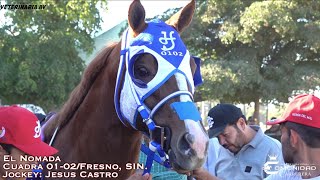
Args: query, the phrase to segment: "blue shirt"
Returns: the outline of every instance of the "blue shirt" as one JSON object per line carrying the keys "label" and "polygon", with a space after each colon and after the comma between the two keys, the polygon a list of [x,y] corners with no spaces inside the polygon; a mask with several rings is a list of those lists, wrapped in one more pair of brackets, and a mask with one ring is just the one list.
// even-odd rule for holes
{"label": "blue shirt", "polygon": [[[206,160],[204,164],[203,163],[203,168],[207,170],[209,172],[214,172],[215,170],[215,166],[217,161],[219,150],[220,152],[219,148],[223,148],[219,143],[219,142],[217,138],[212,138],[210,139],[209,140],[208,151],[208,155]],[[210,173],[213,175],[214,175],[214,173]]]}
{"label": "blue shirt", "polygon": [[239,152],[235,155],[231,152],[220,145],[221,144],[217,145],[217,140],[213,140],[213,143],[209,144],[208,158],[206,163],[205,163],[207,167],[205,167],[209,172],[211,174],[221,179],[230,180],[248,180],[263,179],[269,175],[264,171],[264,167],[267,162],[270,161],[270,157],[276,157],[279,164],[284,164],[282,154],[281,145],[279,141],[264,134],[259,126],[249,126],[257,132],[253,139],[247,144],[243,146]]}

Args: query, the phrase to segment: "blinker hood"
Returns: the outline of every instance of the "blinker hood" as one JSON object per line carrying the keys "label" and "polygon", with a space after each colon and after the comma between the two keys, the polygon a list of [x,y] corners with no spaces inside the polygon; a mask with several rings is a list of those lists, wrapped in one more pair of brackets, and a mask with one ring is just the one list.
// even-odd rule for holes
{"label": "blinker hood", "polygon": [[[145,105],[144,101],[155,91],[159,88],[171,77],[177,73],[182,74],[191,89],[191,92],[180,92],[169,96],[167,99],[183,94],[191,96],[191,101],[195,88],[195,86],[202,82],[200,71],[200,58],[194,58],[197,65],[195,76],[193,77],[190,66],[190,55],[179,35],[175,29],[159,20],[154,20],[149,22],[147,28],[135,38],[128,37],[128,30],[124,32],[122,41],[121,52],[121,61],[119,66],[117,80],[115,96],[115,104],[117,113],[122,122],[126,121],[130,123],[132,127],[136,129],[136,120],[141,108],[146,110],[148,114],[153,115],[150,109]],[[158,65],[158,69],[156,74],[150,82],[146,83],[134,77],[134,64],[138,56],[145,53],[150,54],[156,59]],[[181,106],[172,105],[173,108],[176,109]],[[198,111],[192,111],[192,112],[200,116]],[[190,111],[196,107],[190,109],[190,105],[187,105]],[[124,74],[123,82],[121,82],[122,76]],[[165,102],[163,101],[158,108]],[[198,119],[198,117],[189,117],[194,118]],[[153,108],[152,111],[156,111]]]}

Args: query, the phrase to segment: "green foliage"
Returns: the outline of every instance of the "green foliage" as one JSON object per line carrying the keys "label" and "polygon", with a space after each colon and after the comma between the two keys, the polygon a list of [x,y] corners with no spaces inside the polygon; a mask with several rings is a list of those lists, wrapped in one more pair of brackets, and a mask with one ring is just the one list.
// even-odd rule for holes
{"label": "green foliage", "polygon": [[191,26],[191,29],[184,38],[187,45],[193,54],[200,56],[203,60],[203,72],[205,83],[200,88],[198,93],[201,94],[201,99],[218,99],[225,102],[234,102],[243,103],[256,102],[257,99],[266,102],[274,101],[287,102],[288,98],[293,94],[299,92],[299,93],[316,89],[320,82],[320,44],[320,1],[302,1],[298,0],[290,1],[243,1],[237,0],[233,1],[225,0],[211,0],[204,1],[199,4],[197,13]]}
{"label": "green foliage", "polygon": [[7,10],[6,15],[7,23],[0,28],[0,98],[3,104],[24,103],[29,103],[36,104],[48,110],[59,107],[68,97],[73,88],[78,84],[85,66],[84,62],[78,55],[79,49],[89,52],[93,50],[93,41],[91,37],[100,27],[101,18],[97,6],[105,7],[105,2],[99,4],[97,0],[68,1],[64,0],[55,1],[49,0],[29,1],[13,0],[7,0],[4,4],[19,4],[46,5],[45,9],[13,10]]}

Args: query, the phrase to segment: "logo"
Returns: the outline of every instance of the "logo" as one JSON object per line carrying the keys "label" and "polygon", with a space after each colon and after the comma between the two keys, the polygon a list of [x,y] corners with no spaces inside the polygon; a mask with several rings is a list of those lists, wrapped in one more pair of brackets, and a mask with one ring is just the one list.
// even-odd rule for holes
{"label": "logo", "polygon": [[[175,48],[175,44],[174,41],[176,38],[172,36],[174,32],[175,31],[171,31],[169,35],[169,39],[167,36],[167,32],[166,31],[162,31],[161,34],[163,34],[163,37],[159,38],[159,42],[164,45],[163,46],[161,49],[164,51],[168,51],[171,50]],[[171,46],[169,47],[165,47],[167,46],[164,46],[169,44],[169,40],[171,41]]]}
{"label": "logo", "polygon": [[37,121],[37,126],[34,128],[35,132],[34,138],[36,138],[40,137],[41,132],[41,128],[40,121]]}
{"label": "logo", "polygon": [[292,116],[304,118],[310,120],[312,120],[312,117],[305,114],[297,113],[292,113]]}
{"label": "logo", "polygon": [[208,115],[207,120],[209,128],[213,128],[212,127],[214,123],[213,118],[209,116]]}
{"label": "logo", "polygon": [[270,161],[267,161],[264,165],[263,169],[266,174],[274,174],[278,173],[278,172],[282,167],[282,165],[279,165],[279,161],[277,161],[277,156],[271,156],[273,155],[269,156],[268,154],[269,160]]}
{"label": "logo", "polygon": [[6,132],[4,127],[2,127],[2,130],[0,132],[0,138],[4,137],[5,133]]}
{"label": "logo", "polygon": [[[279,163],[278,159],[277,161],[277,156],[269,156],[268,154],[269,160],[264,164],[263,169],[266,174],[277,174],[278,172],[279,177],[288,177],[291,179],[290,177],[303,176],[311,176],[311,171],[314,171],[318,168],[313,164],[285,164]],[[282,170],[284,171],[279,171]]]}

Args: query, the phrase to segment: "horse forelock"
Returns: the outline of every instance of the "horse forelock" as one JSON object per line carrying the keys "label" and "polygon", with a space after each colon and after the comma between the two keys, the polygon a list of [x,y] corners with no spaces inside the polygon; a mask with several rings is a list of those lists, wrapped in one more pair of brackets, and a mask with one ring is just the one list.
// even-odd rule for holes
{"label": "horse forelock", "polygon": [[59,126],[59,130],[70,121],[75,113],[82,103],[87,95],[91,87],[97,78],[100,73],[107,65],[107,61],[110,55],[115,48],[118,43],[114,43],[102,49],[99,54],[95,57],[85,70],[83,74],[80,82],[77,86],[71,93],[68,100],[54,118],[54,119],[49,122],[48,121],[44,130],[45,140],[49,141],[55,129]]}

